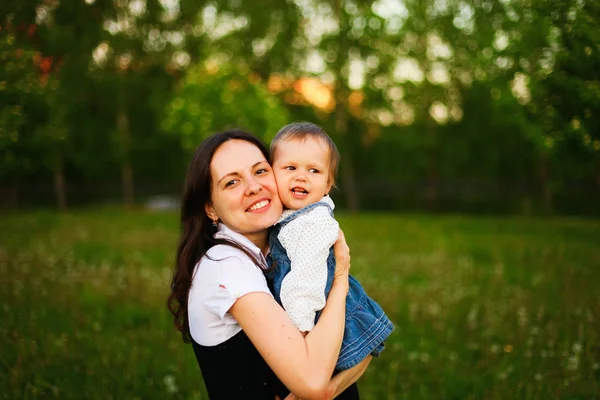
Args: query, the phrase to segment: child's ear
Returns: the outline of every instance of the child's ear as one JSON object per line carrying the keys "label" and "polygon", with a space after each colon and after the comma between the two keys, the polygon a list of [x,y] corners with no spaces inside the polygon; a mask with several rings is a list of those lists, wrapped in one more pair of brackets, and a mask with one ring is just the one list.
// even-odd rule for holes
{"label": "child's ear", "polygon": [[206,214],[210,219],[214,221],[218,220],[218,216],[216,214],[212,205],[213,204],[207,203],[205,205],[205,210]]}
{"label": "child's ear", "polygon": [[327,186],[325,195],[329,195],[330,192],[334,182],[333,181],[329,181]]}

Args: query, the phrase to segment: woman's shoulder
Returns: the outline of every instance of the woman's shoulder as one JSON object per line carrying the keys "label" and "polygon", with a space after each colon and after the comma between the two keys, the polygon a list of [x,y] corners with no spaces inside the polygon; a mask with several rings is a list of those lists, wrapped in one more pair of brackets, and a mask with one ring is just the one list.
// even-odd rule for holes
{"label": "woman's shoulder", "polygon": [[242,250],[233,246],[225,244],[219,244],[210,248],[200,262],[213,263],[215,262],[220,263],[222,262],[240,264],[244,266],[252,267],[256,268],[254,261]]}
{"label": "woman's shoulder", "polygon": [[242,250],[226,244],[219,244],[210,248],[200,261],[197,270],[197,274],[205,275],[209,275],[221,282],[227,281],[230,283],[233,281],[241,283],[245,281],[244,286],[251,286],[253,282],[258,283],[262,286],[265,278],[262,270],[251,257]]}

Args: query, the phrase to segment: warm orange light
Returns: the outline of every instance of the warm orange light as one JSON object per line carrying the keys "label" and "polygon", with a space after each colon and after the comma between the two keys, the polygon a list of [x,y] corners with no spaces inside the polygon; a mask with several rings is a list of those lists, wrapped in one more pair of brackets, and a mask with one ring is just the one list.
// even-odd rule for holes
{"label": "warm orange light", "polygon": [[332,112],[335,107],[335,101],[334,101],[331,88],[314,78],[301,78],[295,82],[294,89],[303,96],[306,101],[316,107],[328,112]]}

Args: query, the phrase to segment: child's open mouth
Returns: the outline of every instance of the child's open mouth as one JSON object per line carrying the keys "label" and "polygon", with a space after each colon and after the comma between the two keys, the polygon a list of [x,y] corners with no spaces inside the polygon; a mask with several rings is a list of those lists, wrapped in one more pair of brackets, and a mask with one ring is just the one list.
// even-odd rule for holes
{"label": "child's open mouth", "polygon": [[294,197],[301,198],[302,198],[308,195],[308,191],[302,188],[294,187],[291,191],[294,196]]}

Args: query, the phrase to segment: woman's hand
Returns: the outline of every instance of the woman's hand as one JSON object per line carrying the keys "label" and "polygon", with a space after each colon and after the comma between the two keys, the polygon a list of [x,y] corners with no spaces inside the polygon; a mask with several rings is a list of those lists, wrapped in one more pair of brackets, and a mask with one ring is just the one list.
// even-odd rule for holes
{"label": "woman's hand", "polygon": [[340,228],[338,239],[334,245],[334,253],[336,261],[336,267],[334,275],[334,278],[339,277],[345,277],[349,274],[350,266],[350,250],[346,242],[344,233]]}

